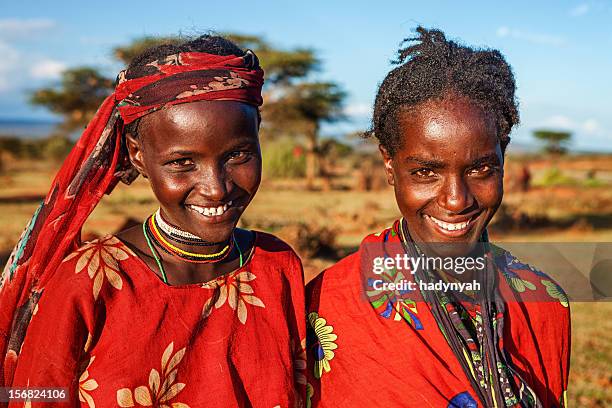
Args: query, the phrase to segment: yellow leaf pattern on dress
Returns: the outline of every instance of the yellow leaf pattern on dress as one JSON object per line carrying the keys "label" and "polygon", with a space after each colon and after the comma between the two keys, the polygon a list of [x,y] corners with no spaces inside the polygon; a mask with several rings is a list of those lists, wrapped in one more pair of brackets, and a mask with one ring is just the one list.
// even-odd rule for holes
{"label": "yellow leaf pattern on dress", "polygon": [[104,238],[88,243],[74,252],[64,259],[65,262],[78,256],[75,271],[77,274],[85,270],[90,278],[93,279],[93,292],[94,300],[98,298],[105,276],[111,286],[118,290],[121,290],[123,282],[119,274],[118,262],[135,255],[114,236],[109,236]]}
{"label": "yellow leaf pattern on dress", "polygon": [[218,292],[218,297],[213,295],[205,304],[201,315],[205,318],[209,316],[213,309],[212,304],[214,301],[214,308],[219,309],[227,303],[231,309],[235,310],[239,321],[243,324],[246,322],[248,313],[247,304],[254,306],[265,308],[264,304],[259,298],[254,295],[254,289],[248,282],[253,281],[256,277],[253,273],[246,271],[239,270],[226,276],[221,277],[202,285],[202,288],[212,290]]}
{"label": "yellow leaf pattern on dress", "polygon": [[98,383],[93,379],[89,378],[89,368],[95,359],[95,356],[92,356],[89,361],[85,369],[79,378],[79,400],[82,402],[86,402],[89,408],[95,408],[95,403],[93,399],[90,394],[90,392],[98,388]]}
{"label": "yellow leaf pattern on dress", "polygon": [[160,372],[154,368],[149,372],[148,386],[140,386],[134,389],[133,393],[129,388],[123,388],[117,391],[117,402],[120,407],[133,407],[137,404],[141,406],[149,406],[173,408],[190,408],[187,404],[179,402],[169,402],[174,398],[183,390],[186,384],[182,383],[175,383],[178,371],[177,367],[186,353],[186,348],[179,349],[173,356],[174,344],[172,341],[166,348],[162,354]]}
{"label": "yellow leaf pattern on dress", "polygon": [[134,403],[131,390],[125,388],[117,391],[117,402],[120,407],[133,407]]}

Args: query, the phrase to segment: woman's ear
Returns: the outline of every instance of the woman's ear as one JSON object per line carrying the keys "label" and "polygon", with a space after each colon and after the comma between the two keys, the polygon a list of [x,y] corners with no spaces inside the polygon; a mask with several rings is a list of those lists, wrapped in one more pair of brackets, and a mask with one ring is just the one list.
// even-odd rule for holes
{"label": "woman's ear", "polygon": [[379,144],[379,150],[382,156],[384,164],[386,177],[387,177],[387,181],[389,185],[394,186],[393,160],[391,155],[387,149],[383,146]]}
{"label": "woman's ear", "polygon": [[141,144],[138,139],[131,134],[126,132],[126,142],[129,158],[132,164],[144,178],[148,178],[145,169],[143,158],[143,150]]}

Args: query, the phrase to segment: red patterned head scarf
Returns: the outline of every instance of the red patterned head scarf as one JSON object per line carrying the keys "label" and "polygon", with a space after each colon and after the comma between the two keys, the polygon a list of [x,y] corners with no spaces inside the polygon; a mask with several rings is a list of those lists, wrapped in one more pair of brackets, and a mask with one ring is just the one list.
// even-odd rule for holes
{"label": "red patterned head scarf", "polygon": [[80,245],[80,232],[85,221],[105,193],[110,193],[120,180],[130,183],[137,175],[125,152],[123,133],[124,125],[169,105],[206,100],[231,100],[261,106],[262,98],[263,72],[254,53],[248,51],[242,56],[222,56],[198,52],[177,53],[147,64],[151,73],[143,77],[128,80],[123,70],[119,75],[115,92],[106,98],[59,170],[46,197],[34,214],[13,251],[0,277],[0,367],[0,386],[10,386],[22,344],[35,307],[48,281],[52,278],[63,258]]}

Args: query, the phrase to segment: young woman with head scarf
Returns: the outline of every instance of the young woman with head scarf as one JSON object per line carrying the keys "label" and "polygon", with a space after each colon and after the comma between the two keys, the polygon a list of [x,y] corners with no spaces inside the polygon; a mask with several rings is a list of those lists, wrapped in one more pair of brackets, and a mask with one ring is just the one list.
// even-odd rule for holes
{"label": "young woman with head scarf", "polygon": [[[2,275],[0,291],[0,350],[2,354],[1,385],[12,389],[63,387],[74,406],[101,407],[292,406],[302,402],[305,328],[302,266],[292,249],[273,235],[235,228],[239,218],[256,193],[261,178],[261,156],[258,138],[263,72],[255,55],[218,36],[204,36],[180,45],[165,45],[146,50],[119,74],[115,92],[105,100],[59,171],[47,196],[26,229]],[[80,245],[80,228],[103,195],[111,192],[118,181],[130,182],[139,174],[148,179],[160,209],[136,227]],[[12,401],[22,407],[23,400]]]}
{"label": "young woman with head scarf", "polygon": [[518,121],[514,76],[499,51],[466,47],[446,39],[442,31],[417,28],[418,36],[406,40],[407,47],[399,51],[398,67],[392,70],[380,85],[374,106],[373,133],[378,140],[389,184],[393,186],[402,218],[386,229],[366,237],[357,251],[322,273],[308,285],[307,294],[309,368],[307,394],[313,406],[332,407],[367,406],[472,408],[477,407],[565,407],[570,351],[570,316],[566,295],[549,276],[525,264],[502,249],[488,243],[486,228],[502,201],[504,155],[512,128]]}

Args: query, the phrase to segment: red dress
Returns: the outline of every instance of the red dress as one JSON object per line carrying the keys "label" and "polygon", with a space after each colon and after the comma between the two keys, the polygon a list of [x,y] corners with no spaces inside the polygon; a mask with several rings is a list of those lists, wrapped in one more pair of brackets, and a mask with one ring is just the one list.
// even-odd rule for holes
{"label": "red dress", "polygon": [[[109,236],[89,243],[67,257],[52,280],[47,286],[35,311],[19,357],[13,387],[68,387],[72,405],[91,407],[134,407],[147,406],[181,408],[250,406],[257,407],[291,407],[302,404],[305,381],[305,322],[302,267],[299,258],[285,243],[266,233],[256,233],[254,251],[250,259],[242,268],[207,283],[172,286],[165,285],[151,269],[115,236]],[[32,402],[33,406],[49,406],[53,404]]]}
{"label": "red dress", "polygon": [[[359,250],[322,273],[307,285],[308,339],[308,375],[307,396],[313,407],[349,407],[360,406],[476,408],[482,406],[460,364],[440,329],[427,303],[403,301],[398,292],[368,290],[369,281],[363,279],[364,259],[373,246],[389,241],[400,243],[396,228],[388,228],[382,232],[365,238]],[[496,254],[501,294],[506,306],[504,317],[503,347],[509,356],[512,365],[536,395],[544,408],[565,406],[570,350],[570,320],[569,305],[564,293],[548,276],[520,262],[508,253]],[[413,279],[409,273],[404,278]]]}

